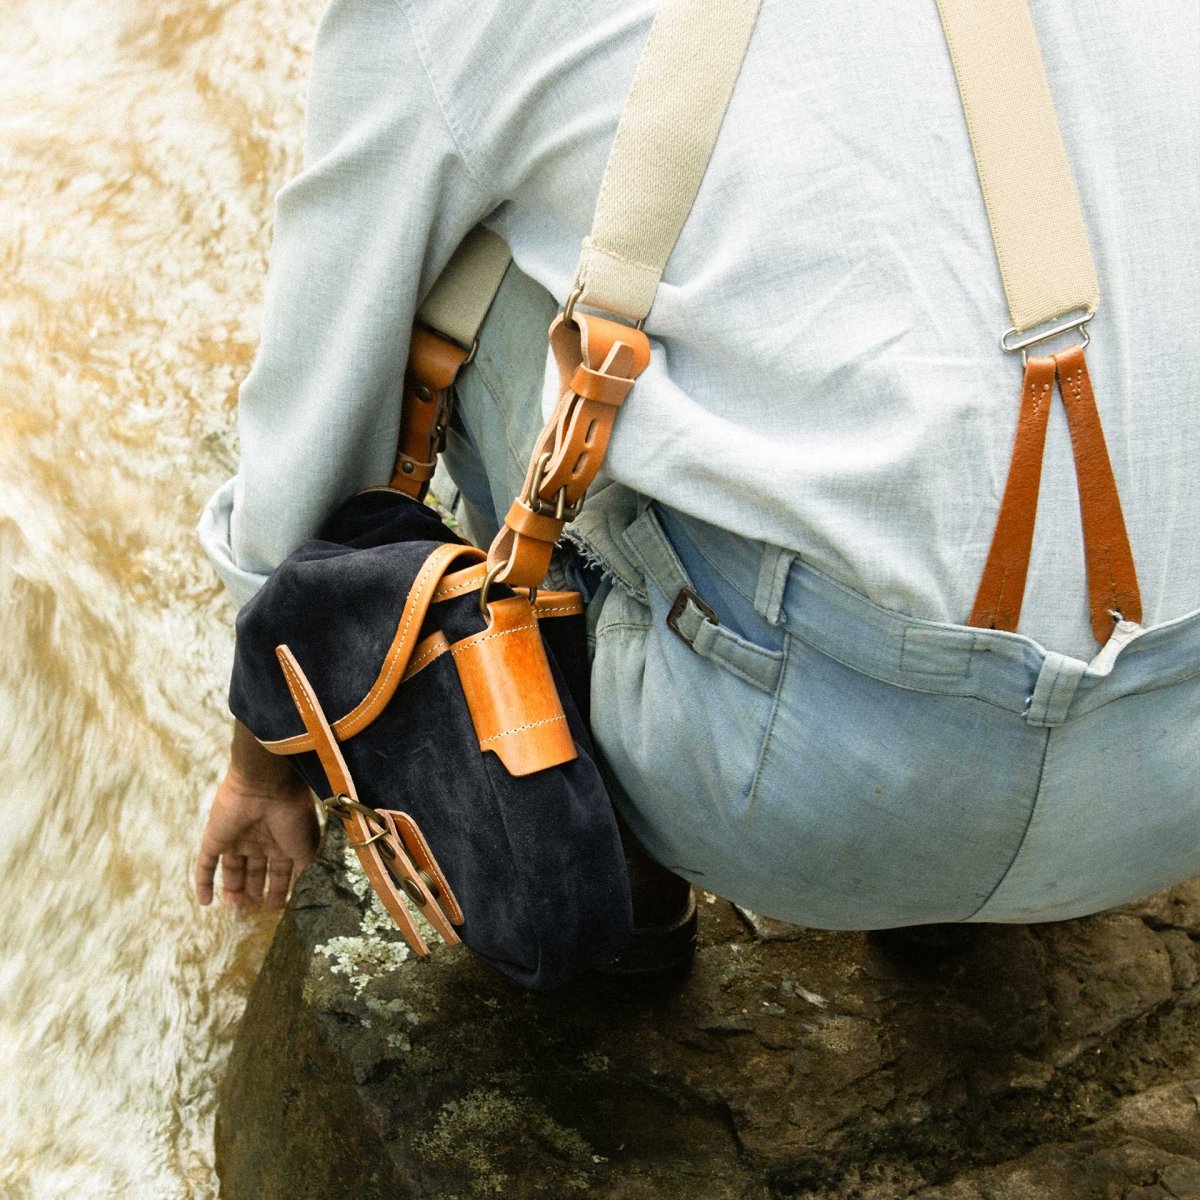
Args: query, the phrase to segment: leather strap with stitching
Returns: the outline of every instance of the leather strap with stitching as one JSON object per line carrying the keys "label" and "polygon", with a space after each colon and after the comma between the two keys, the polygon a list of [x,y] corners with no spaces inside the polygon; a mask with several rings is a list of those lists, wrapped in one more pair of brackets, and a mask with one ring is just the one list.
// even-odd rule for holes
{"label": "leather strap with stitching", "polygon": [[[434,599],[438,584],[450,565],[464,557],[483,558],[483,552],[471,546],[451,543],[437,547],[422,566],[411,587],[393,639],[376,679],[365,697],[351,711],[331,724],[335,741],[345,741],[367,727],[385,708],[405,674],[427,612]],[[290,755],[316,749],[310,729],[306,734],[273,741],[260,741],[264,748],[277,755]]]}
{"label": "leather strap with stitching", "polygon": [[551,325],[550,340],[560,379],[560,398],[537,440],[521,496],[514,501],[488,554],[488,566],[498,581],[516,587],[537,587],[545,576],[555,544],[567,520],[572,519],[601,466],[619,407],[650,359],[650,342],[642,331],[602,317],[576,312],[571,319],[561,316]]}
{"label": "leather strap with stitching", "polygon": [[1140,624],[1142,614],[1140,591],[1121,505],[1081,345],[1052,356],[1027,359],[1014,449],[997,524],[969,622],[970,626],[1015,631],[1019,621],[1028,570],[1040,483],[1048,414],[1056,375],[1068,420],[1077,477],[1088,579],[1091,626],[1098,643],[1107,642],[1118,619]]}
{"label": "leather strap with stitching", "polygon": [[[370,883],[411,948],[420,956],[428,956],[429,949],[409,912],[397,884],[397,877],[403,881],[406,892],[442,937],[452,945],[460,940],[417,865],[413,862],[397,829],[389,822],[381,819],[384,834],[392,833],[383,848],[379,830],[373,830],[363,812],[346,808],[341,815],[349,840]],[[288,647],[281,644],[276,653],[290,693],[335,797],[342,796],[361,804],[352,778],[328,721],[306,676]],[[440,881],[439,893],[446,897],[450,891],[439,868],[434,877]],[[433,859],[422,837],[417,856]],[[455,901],[450,910],[461,924],[462,915]]]}

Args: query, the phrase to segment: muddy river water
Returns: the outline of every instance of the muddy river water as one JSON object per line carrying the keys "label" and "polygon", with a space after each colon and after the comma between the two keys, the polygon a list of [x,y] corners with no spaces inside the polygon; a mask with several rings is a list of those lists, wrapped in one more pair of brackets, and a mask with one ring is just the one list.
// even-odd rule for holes
{"label": "muddy river water", "polygon": [[216,1196],[211,1156],[214,1091],[248,987],[270,937],[271,919],[199,910],[188,890],[192,853],[227,736],[224,701],[233,613],[195,543],[193,528],[205,496],[233,469],[235,390],[254,355],[274,193],[299,166],[304,83],[320,0],[9,0],[0,7],[0,822],[0,1193],[5,1199]]}

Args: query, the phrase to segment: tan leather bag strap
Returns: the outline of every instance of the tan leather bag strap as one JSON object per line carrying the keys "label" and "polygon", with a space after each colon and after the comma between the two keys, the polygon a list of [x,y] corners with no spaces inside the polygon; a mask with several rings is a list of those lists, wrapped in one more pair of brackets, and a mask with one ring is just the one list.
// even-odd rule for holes
{"label": "tan leather bag strap", "polygon": [[[583,240],[574,286],[563,313],[551,326],[550,341],[559,376],[559,400],[537,441],[521,495],[515,499],[489,552],[489,579],[537,589],[565,523],[574,518],[603,461],[619,407],[650,359],[650,344],[640,327],[649,312],[664,268],[693,203],[709,161],[754,27],[761,0],[665,0],[657,11],[611,149],[589,235]],[[603,310],[638,326],[578,311],[582,306]]]}
{"label": "tan leather bag strap", "polygon": [[[436,601],[440,582],[451,566],[465,559],[475,561],[482,559],[482,552],[474,547],[458,543],[449,543],[437,547],[426,560],[410,588],[392,640],[376,678],[365,697],[346,714],[330,723],[334,742],[347,741],[372,723],[388,704],[405,675],[416,648],[423,623],[430,607]],[[276,755],[287,756],[318,749],[311,726],[305,721],[306,732],[283,739],[259,742],[263,747]],[[338,786],[331,776],[331,786]]]}

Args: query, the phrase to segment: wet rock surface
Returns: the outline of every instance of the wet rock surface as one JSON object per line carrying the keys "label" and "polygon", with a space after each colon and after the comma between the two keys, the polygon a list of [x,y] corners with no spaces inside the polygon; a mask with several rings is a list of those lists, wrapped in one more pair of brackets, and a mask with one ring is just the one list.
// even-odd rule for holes
{"label": "wet rock surface", "polygon": [[693,975],[672,988],[652,992],[592,976],[554,994],[527,994],[461,951],[438,945],[428,961],[410,958],[333,833],[297,890],[250,1000],[221,1093],[216,1147],[224,1200],[458,1197],[745,1200],[785,1197],[946,1200],[1192,1200],[1200,1197],[1200,1043],[1195,1024],[1200,991],[1200,879],[1126,909],[1079,921],[1036,927],[986,927],[963,954],[937,962],[896,954],[868,935],[813,931],[759,918],[707,897],[701,902],[701,948]]}

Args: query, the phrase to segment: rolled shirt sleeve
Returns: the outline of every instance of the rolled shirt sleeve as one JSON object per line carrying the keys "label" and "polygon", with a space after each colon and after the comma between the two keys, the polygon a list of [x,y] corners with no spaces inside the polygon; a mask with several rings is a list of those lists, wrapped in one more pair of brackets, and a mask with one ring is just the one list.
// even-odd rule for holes
{"label": "rolled shirt sleeve", "polygon": [[397,444],[403,374],[415,309],[465,233],[494,207],[494,198],[467,165],[439,105],[419,41],[396,0],[333,0],[318,29],[308,94],[304,169],[278,194],[261,338],[255,364],[238,393],[239,473],[219,487],[201,515],[200,542],[237,604],[245,603],[279,562],[317,531],[333,509],[358,490],[389,480]]}

